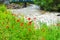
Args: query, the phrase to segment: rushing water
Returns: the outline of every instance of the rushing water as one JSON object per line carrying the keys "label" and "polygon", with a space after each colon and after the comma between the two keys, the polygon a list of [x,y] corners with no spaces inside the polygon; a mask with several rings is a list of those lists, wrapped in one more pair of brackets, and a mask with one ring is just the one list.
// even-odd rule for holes
{"label": "rushing water", "polygon": [[39,6],[38,6],[31,4],[31,5],[25,8],[19,9],[14,9],[10,10],[13,11],[11,12],[18,15],[22,14],[26,16],[31,18],[33,20],[34,17],[36,17],[36,21],[35,19],[36,24],[38,24],[38,21],[43,22],[44,22],[48,25],[52,24],[56,24],[59,19],[60,22],[60,16],[58,16],[56,15],[60,13],[58,13],[54,12],[56,13],[52,12],[45,12],[38,9],[40,9]]}

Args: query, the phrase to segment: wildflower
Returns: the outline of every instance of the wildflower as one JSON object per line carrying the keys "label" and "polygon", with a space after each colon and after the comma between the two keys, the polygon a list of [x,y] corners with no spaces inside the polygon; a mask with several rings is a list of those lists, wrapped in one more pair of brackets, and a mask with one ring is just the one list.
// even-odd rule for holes
{"label": "wildflower", "polygon": [[32,23],[32,21],[28,22],[28,25],[31,25]]}
{"label": "wildflower", "polygon": [[7,24],[6,28],[8,29],[9,27]]}
{"label": "wildflower", "polygon": [[31,18],[28,18],[28,20],[31,20]]}
{"label": "wildflower", "polygon": [[23,26],[24,24],[25,23],[21,23],[20,26]]}
{"label": "wildflower", "polygon": [[17,22],[20,22],[20,19],[18,19]]}

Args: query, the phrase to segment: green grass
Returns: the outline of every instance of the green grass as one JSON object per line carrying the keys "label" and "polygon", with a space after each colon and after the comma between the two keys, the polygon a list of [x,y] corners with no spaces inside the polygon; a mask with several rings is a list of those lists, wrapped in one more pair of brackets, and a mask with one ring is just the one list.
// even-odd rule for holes
{"label": "green grass", "polygon": [[[28,21],[23,19],[25,18],[22,16],[19,18],[18,18],[13,14],[10,13],[12,12],[5,10],[7,9],[3,6],[4,7],[0,7],[0,40],[60,40],[60,26],[50,26],[48,27],[45,23],[41,23],[40,25],[40,29],[35,29],[34,26],[34,22],[32,21]],[[30,19],[29,18],[29,20],[30,20]]]}

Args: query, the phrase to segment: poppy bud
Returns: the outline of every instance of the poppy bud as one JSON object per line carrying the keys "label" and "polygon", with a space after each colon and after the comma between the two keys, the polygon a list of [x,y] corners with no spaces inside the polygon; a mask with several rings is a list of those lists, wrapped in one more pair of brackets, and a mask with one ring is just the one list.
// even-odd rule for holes
{"label": "poppy bud", "polygon": [[31,20],[31,18],[28,18],[28,20]]}

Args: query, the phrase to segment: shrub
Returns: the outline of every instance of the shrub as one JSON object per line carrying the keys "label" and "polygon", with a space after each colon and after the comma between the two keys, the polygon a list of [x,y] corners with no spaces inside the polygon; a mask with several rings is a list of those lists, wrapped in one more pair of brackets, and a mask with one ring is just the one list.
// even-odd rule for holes
{"label": "shrub", "polygon": [[36,5],[37,3],[43,10],[52,11],[59,11],[60,7],[60,0],[36,0],[34,1]]}

